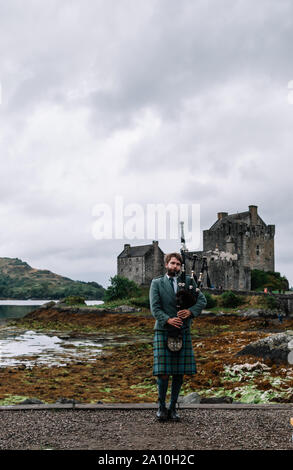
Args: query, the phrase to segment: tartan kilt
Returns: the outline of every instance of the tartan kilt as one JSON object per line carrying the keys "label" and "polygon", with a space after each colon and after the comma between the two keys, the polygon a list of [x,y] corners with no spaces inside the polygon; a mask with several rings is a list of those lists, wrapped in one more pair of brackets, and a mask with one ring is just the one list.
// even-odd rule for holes
{"label": "tartan kilt", "polygon": [[167,331],[161,330],[155,330],[154,339],[154,352],[153,375],[162,375],[185,374],[192,375],[196,373],[196,366],[192,344],[190,330],[186,328],[183,332],[183,344],[182,349],[178,352],[171,352],[167,347]]}

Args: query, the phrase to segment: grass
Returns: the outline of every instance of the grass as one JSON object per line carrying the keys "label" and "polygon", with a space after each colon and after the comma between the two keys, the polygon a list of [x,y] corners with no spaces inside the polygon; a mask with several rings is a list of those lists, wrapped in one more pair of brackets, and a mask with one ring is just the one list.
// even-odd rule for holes
{"label": "grass", "polygon": [[12,395],[8,395],[6,398],[0,399],[0,406],[2,406],[15,405],[20,403],[29,398],[28,396]]}
{"label": "grass", "polygon": [[[240,401],[241,403],[254,404],[264,404],[269,403],[271,404],[278,403],[292,393],[292,390],[285,391],[273,390],[265,390],[258,389],[256,385],[252,384],[248,384],[228,390],[224,388],[205,390],[204,395],[206,397],[220,397],[229,396],[233,398],[233,401]],[[199,392],[199,396],[200,395],[204,393]]]}

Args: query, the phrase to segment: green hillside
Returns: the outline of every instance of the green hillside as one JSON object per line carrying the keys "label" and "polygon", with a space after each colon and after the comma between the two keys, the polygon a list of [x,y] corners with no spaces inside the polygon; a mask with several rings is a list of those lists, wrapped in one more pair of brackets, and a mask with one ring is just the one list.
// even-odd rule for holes
{"label": "green hillside", "polygon": [[84,297],[89,300],[103,299],[105,289],[100,284],[93,282],[74,281],[69,278],[58,275],[48,270],[34,269],[25,262],[17,258],[8,258],[4,257],[0,259],[0,299],[8,298],[19,299],[59,299],[71,295],[79,295]]}

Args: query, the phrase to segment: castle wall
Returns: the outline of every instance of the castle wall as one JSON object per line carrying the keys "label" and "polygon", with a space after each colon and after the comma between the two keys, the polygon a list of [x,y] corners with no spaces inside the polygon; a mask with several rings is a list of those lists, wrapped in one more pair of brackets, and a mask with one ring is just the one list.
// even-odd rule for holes
{"label": "castle wall", "polygon": [[[217,229],[211,230],[203,230],[203,251],[213,250],[218,246],[219,251],[231,251],[242,255],[243,251],[243,238],[248,226],[244,223],[223,222]],[[233,243],[233,249],[231,248]]]}
{"label": "castle wall", "polygon": [[158,243],[159,242],[153,242],[153,265],[152,278],[165,274],[166,270],[165,271],[164,260],[164,255],[163,251],[159,248]]}
{"label": "castle wall", "polygon": [[274,245],[275,225],[265,225],[261,218],[257,215],[256,206],[250,206],[250,211],[247,216],[237,221],[237,215],[233,221],[223,219],[217,228],[207,230],[203,231],[203,248],[204,252],[214,250],[217,246],[220,251],[238,254],[239,264],[243,266],[247,266],[251,269],[257,269],[267,271],[274,271],[275,267],[274,254]]}
{"label": "castle wall", "polygon": [[154,277],[157,277],[161,275],[165,274],[164,261],[164,253],[159,249],[158,245],[155,245],[152,250],[148,253],[146,255],[144,260],[145,264],[145,276],[143,284],[149,285]]}
{"label": "castle wall", "polygon": [[140,285],[144,283],[145,274],[144,263],[144,257],[124,257],[122,258],[118,258],[118,267],[117,271],[120,276],[126,277]]}
{"label": "castle wall", "polygon": [[[239,262],[237,258],[229,253],[226,253],[226,260],[224,257],[224,252],[218,255],[212,252],[196,252],[199,257],[195,264],[195,272],[198,277],[202,267],[202,256],[207,257],[208,271],[212,286],[216,288],[243,290],[250,290],[251,286],[251,271],[249,267],[242,266]],[[191,273],[192,260],[191,257],[192,253],[189,253],[190,258],[186,258],[186,269],[187,275]],[[203,286],[207,287],[207,276],[204,272],[203,281]]]}
{"label": "castle wall", "polygon": [[[195,271],[199,275],[203,255],[207,258],[210,277],[213,286],[219,288],[241,290],[251,290],[251,269],[257,269],[268,271],[274,271],[275,267],[274,258],[274,245],[275,225],[266,225],[258,215],[256,206],[250,205],[248,211],[230,215],[226,212],[219,212],[217,222],[208,230],[203,230],[203,252],[188,252],[186,262],[187,274],[191,273],[192,253],[198,254]],[[130,256],[118,258],[118,273],[140,284],[149,285],[152,279],[165,273],[164,262],[164,254],[158,246],[158,242],[154,240],[148,251],[141,257]],[[131,245],[125,245],[129,250]],[[204,277],[204,286],[207,281]]]}
{"label": "castle wall", "polygon": [[117,259],[117,274],[123,276],[133,281],[139,285],[149,285],[154,277],[156,277],[165,273],[164,262],[164,254],[158,246],[158,242],[153,242],[153,246],[151,246],[148,252],[143,256],[124,256]]}
{"label": "castle wall", "polygon": [[243,265],[248,265],[252,269],[258,269],[266,271],[274,271],[275,267],[274,258],[274,238],[275,230],[274,226],[270,225],[266,227],[260,226],[248,227],[243,240],[243,252],[242,261]]}
{"label": "castle wall", "polygon": [[145,278],[143,283],[146,284],[150,284],[150,283],[154,276],[154,272],[156,269],[156,264],[153,253],[149,254],[147,254],[145,258]]}

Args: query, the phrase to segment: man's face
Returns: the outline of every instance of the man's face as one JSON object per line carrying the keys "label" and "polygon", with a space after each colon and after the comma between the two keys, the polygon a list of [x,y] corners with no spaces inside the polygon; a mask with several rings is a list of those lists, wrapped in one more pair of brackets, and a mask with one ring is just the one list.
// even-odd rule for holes
{"label": "man's face", "polygon": [[175,276],[180,272],[181,268],[181,264],[180,262],[177,258],[173,257],[172,257],[169,262],[165,264],[165,266],[167,270],[167,274],[170,276]]}

